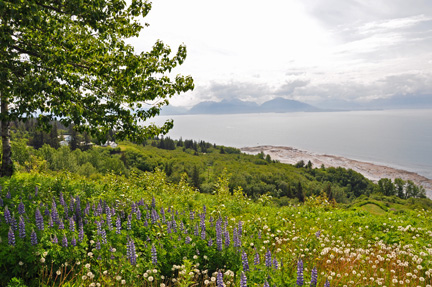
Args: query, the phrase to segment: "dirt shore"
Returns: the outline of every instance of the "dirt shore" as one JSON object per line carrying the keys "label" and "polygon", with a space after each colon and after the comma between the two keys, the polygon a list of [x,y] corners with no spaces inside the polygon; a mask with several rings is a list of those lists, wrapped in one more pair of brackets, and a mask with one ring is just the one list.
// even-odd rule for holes
{"label": "dirt shore", "polygon": [[302,160],[306,163],[310,160],[314,167],[319,167],[323,165],[326,167],[338,167],[349,168],[364,175],[367,178],[375,182],[382,178],[389,178],[391,179],[400,178],[404,180],[410,180],[418,185],[422,185],[427,191],[429,199],[432,197],[432,180],[420,175],[416,173],[375,164],[350,159],[338,156],[323,154],[318,154],[311,152],[296,149],[291,147],[275,146],[258,146],[256,147],[247,147],[241,148],[242,152],[250,154],[257,154],[261,152],[270,155],[272,159],[280,161],[281,163],[294,164]]}

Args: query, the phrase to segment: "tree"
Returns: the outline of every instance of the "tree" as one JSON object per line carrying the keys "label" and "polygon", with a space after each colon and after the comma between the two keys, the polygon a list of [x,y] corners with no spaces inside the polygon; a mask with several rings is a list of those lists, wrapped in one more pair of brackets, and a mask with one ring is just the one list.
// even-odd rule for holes
{"label": "tree", "polygon": [[78,132],[88,132],[99,140],[104,141],[109,130],[114,130],[116,138],[140,141],[148,137],[167,132],[172,126],[172,121],[167,121],[160,127],[153,125],[146,126],[142,124],[146,119],[159,115],[161,107],[169,103],[168,99],[177,94],[193,89],[193,79],[189,76],[170,77],[168,73],[178,65],[182,64],[186,56],[186,47],[181,45],[175,54],[171,56],[171,49],[158,40],[149,52],[136,53],[131,45],[126,44],[125,40],[131,37],[137,37],[146,24],[140,23],[140,17],[146,17],[152,6],[148,1],[134,0],[129,1],[117,0],[98,1],[58,0],[18,1],[6,0],[0,2],[0,90],[1,112],[0,117],[3,148],[3,157],[0,175],[9,176],[13,173],[11,156],[10,133],[10,125],[13,121],[37,118],[39,123],[47,132],[50,128],[49,122],[59,120],[65,127],[73,124]]}

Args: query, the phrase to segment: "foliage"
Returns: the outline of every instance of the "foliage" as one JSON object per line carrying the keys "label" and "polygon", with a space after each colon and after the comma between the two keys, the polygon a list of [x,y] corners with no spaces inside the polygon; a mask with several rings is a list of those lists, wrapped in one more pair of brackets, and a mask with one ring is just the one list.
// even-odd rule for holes
{"label": "foliage", "polygon": [[[432,267],[430,237],[431,211],[406,209],[403,213],[394,212],[393,206],[407,201],[394,197],[370,198],[369,200],[387,207],[379,217],[361,209],[361,204],[345,209],[338,208],[325,194],[307,198],[304,205],[275,207],[266,195],[256,202],[249,200],[239,188],[232,194],[224,192],[224,197],[198,193],[182,179],[180,184],[168,183],[165,173],[158,171],[149,173],[132,173],[127,177],[111,174],[95,180],[68,173],[49,175],[19,173],[9,179],[1,178],[0,233],[1,278],[2,282],[9,282],[9,286],[80,286],[98,283],[102,286],[190,286],[215,286],[219,275],[227,286],[239,286],[242,273],[250,286],[262,286],[266,281],[272,286],[295,286],[299,276],[297,264],[300,257],[304,265],[303,275],[305,283],[312,279],[311,270],[317,267],[317,286],[321,286],[329,279],[332,286],[370,286],[374,283],[390,286],[426,286],[431,283]],[[226,190],[226,175],[219,179],[219,189]],[[37,209],[41,212],[44,228],[40,229],[40,221],[36,220]],[[20,221],[26,222],[24,229],[26,236],[22,236]],[[35,231],[38,243],[32,243],[31,235]],[[10,240],[10,230],[15,234],[14,244]]]}
{"label": "foliage", "polygon": [[[151,2],[134,0],[129,2],[119,0],[103,1],[61,1],[45,0],[36,2],[24,0],[22,1],[2,1],[0,5],[1,28],[0,55],[0,79],[1,113],[3,144],[3,175],[10,175],[10,150],[8,150],[9,126],[13,121],[37,117],[39,124],[46,130],[50,130],[50,123],[56,119],[66,126],[73,124],[76,130],[90,133],[104,141],[110,130],[114,131],[117,138],[140,140],[166,132],[172,127],[172,121],[167,121],[161,128],[154,125],[141,125],[145,120],[159,114],[161,107],[167,104],[171,96],[193,89],[193,78],[178,75],[174,78],[167,75],[172,69],[183,63],[186,57],[186,47],[182,44],[172,57],[171,48],[157,40],[150,52],[135,53],[134,48],[126,43],[126,39],[138,36],[146,24],[142,24],[140,19],[148,14],[151,8]],[[35,143],[36,148],[42,146],[43,142]]]}

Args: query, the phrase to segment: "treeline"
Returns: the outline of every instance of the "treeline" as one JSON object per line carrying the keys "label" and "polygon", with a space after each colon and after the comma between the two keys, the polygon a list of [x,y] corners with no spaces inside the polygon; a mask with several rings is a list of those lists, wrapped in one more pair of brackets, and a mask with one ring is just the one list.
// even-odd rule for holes
{"label": "treeline", "polygon": [[[186,173],[190,184],[204,193],[212,193],[220,175],[225,171],[229,177],[229,187],[231,192],[240,186],[245,194],[255,199],[264,194],[272,195],[276,202],[282,205],[304,201],[306,197],[325,193],[330,200],[343,203],[348,203],[363,195],[368,196],[374,193],[381,193],[385,195],[394,195],[403,198],[425,198],[425,190],[411,182],[395,181],[384,179],[377,184],[367,179],[362,175],[350,169],[338,168],[313,167],[311,163],[300,162],[295,165],[282,164],[271,159],[269,155],[262,153],[255,155],[246,155],[236,148],[221,146],[203,141],[187,140],[174,140],[168,137],[149,139],[140,144],[125,142],[120,143],[121,148],[105,148],[89,145],[86,149],[69,146],[54,147],[48,141],[38,148],[31,145],[37,132],[33,135],[29,132],[27,136],[13,141],[13,159],[22,170],[37,170],[68,171],[90,177],[96,177],[109,172],[128,175],[132,172],[145,172],[159,169],[165,172],[169,181],[178,183]],[[84,134],[78,136],[84,139]]]}

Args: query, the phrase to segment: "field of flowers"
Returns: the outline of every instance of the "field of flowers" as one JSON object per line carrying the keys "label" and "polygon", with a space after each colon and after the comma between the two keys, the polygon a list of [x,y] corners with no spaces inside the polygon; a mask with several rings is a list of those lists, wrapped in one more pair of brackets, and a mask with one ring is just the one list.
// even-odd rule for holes
{"label": "field of flowers", "polygon": [[10,179],[0,179],[0,285],[9,286],[423,286],[432,286],[432,212],[424,210],[388,211],[383,215],[373,215],[359,207],[347,209],[338,208],[322,197],[310,198],[302,206],[274,207],[269,196],[263,196],[255,202],[245,197],[240,188],[231,195],[228,189],[228,178],[222,176],[216,185],[214,195],[200,194],[182,180],[179,184],[168,183],[163,173],[155,172],[128,177],[109,175],[98,181],[93,181],[68,174],[56,175],[18,174]]}

